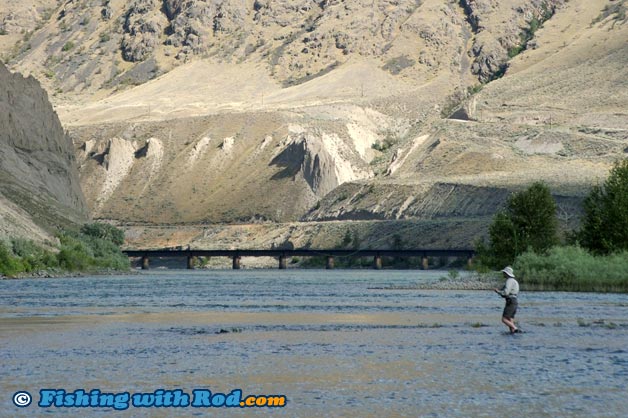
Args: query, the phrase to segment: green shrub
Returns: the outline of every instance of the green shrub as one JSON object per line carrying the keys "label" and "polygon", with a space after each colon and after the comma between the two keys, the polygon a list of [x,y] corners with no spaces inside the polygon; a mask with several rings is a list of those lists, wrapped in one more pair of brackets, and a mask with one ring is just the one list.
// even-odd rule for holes
{"label": "green shrub", "polygon": [[21,262],[18,258],[14,256],[12,252],[6,244],[2,241],[0,241],[0,274],[11,277],[16,275],[17,273],[22,272],[24,268]]}
{"label": "green shrub", "polygon": [[509,58],[512,58],[519,54],[527,49],[529,41],[532,40],[537,30],[542,26],[544,22],[550,19],[554,15],[555,9],[546,3],[543,3],[541,13],[539,17],[533,16],[531,20],[528,22],[529,26],[519,34],[520,40],[518,45],[514,46],[508,50],[508,54]]}
{"label": "green shrub", "polygon": [[12,239],[10,245],[0,242],[0,273],[9,276],[15,276],[21,273],[26,273],[58,268],[58,260],[56,254],[49,250],[43,248],[36,244],[32,241],[23,239]]}
{"label": "green shrub", "polygon": [[520,45],[518,45],[513,47],[508,50],[508,54],[509,58],[513,58],[519,54],[525,49],[524,46]]}
{"label": "green shrub", "polygon": [[467,87],[467,91],[470,96],[480,92],[483,89],[484,85],[482,84],[475,84],[477,85]]}
{"label": "green shrub", "polygon": [[103,269],[124,270],[129,268],[128,258],[120,251],[119,246],[124,242],[124,236],[122,231],[108,224],[94,223],[84,225],[79,232],[67,231],[60,235],[61,249],[58,255],[60,267],[72,271],[85,271]]}
{"label": "green shrub", "polygon": [[377,142],[372,144],[371,147],[373,149],[382,152],[384,152],[389,149],[394,145],[396,141],[393,137],[388,136],[385,138]]}
{"label": "green shrub", "polygon": [[50,268],[54,268],[58,267],[58,260],[55,254],[48,250],[44,249],[30,240],[13,238],[11,242],[13,253],[20,258],[24,272],[31,272],[44,270]]}
{"label": "green shrub", "polygon": [[110,225],[96,223],[82,226],[81,231],[64,231],[58,234],[60,244],[58,253],[43,248],[32,241],[23,239],[12,239],[9,245],[0,241],[0,273],[9,276],[15,276],[21,273],[28,273],[51,269],[57,271],[87,271],[110,270],[127,270],[129,266],[129,260],[120,250],[119,246],[123,241],[124,237],[122,231]]}
{"label": "green shrub", "polygon": [[628,292],[628,252],[606,256],[596,256],[577,246],[553,247],[544,255],[533,252],[526,252],[518,256],[513,266],[522,285],[530,289],[545,290],[620,292]]}
{"label": "green shrub", "polygon": [[94,258],[88,247],[86,246],[77,238],[65,234],[60,237],[61,244],[61,249],[58,255],[59,265],[64,269],[70,271],[83,271],[90,270],[93,265]]}
{"label": "green shrub", "polygon": [[62,48],[62,51],[66,52],[67,51],[71,50],[76,45],[71,41],[67,41]]}
{"label": "green shrub", "polygon": [[99,238],[109,241],[119,246],[124,243],[124,232],[118,228],[114,226],[108,224],[102,223],[93,223],[89,224],[84,224],[80,232],[88,236]]}

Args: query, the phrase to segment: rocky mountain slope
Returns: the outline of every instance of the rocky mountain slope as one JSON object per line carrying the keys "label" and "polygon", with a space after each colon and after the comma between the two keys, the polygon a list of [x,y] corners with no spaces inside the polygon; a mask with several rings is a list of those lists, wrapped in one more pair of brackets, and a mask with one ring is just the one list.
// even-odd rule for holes
{"label": "rocky mountain slope", "polygon": [[52,239],[51,235],[56,228],[83,221],[87,218],[87,209],[79,182],[75,156],[71,141],[63,129],[56,114],[53,110],[46,93],[34,78],[11,73],[0,63],[0,149],[0,237],[27,237],[41,242]]}
{"label": "rocky mountain slope", "polygon": [[508,58],[508,50],[521,44],[521,31],[534,19],[547,19],[564,0],[499,1],[495,0],[438,1],[434,0],[281,0],[277,1],[255,0],[81,0],[49,2],[31,0],[21,5],[3,1],[2,29],[9,37],[19,33],[23,36],[11,51],[5,47],[5,53],[20,62],[20,67],[51,78],[51,85],[63,91],[95,91],[144,82],[188,61],[209,57],[212,61],[232,63],[252,62],[264,64],[275,79],[285,86],[300,84],[329,72],[357,57],[373,59],[386,71],[422,83],[445,73],[471,72],[485,82],[501,70]]}
{"label": "rocky mountain slope", "polygon": [[[581,202],[591,184],[604,177],[613,161],[628,155],[628,30],[625,0],[427,1],[382,0],[330,1],[73,0],[59,3],[4,53],[12,66],[42,79],[72,137],[88,206],[93,216],[127,224],[132,245],[284,245],[339,245],[348,234],[368,243],[391,243],[396,235],[409,246],[467,246],[482,233],[509,193],[539,179],[548,182],[556,194],[565,226],[576,224]],[[4,23],[8,37],[18,29]]]}

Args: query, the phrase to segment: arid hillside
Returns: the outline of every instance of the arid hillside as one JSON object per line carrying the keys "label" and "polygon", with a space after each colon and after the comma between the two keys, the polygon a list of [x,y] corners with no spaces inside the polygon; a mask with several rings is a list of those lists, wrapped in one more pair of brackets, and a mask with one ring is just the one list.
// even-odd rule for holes
{"label": "arid hillside", "polygon": [[83,190],[92,216],[127,225],[129,241],[133,246],[214,245],[340,245],[348,234],[358,234],[362,243],[391,245],[393,235],[412,246],[467,246],[485,231],[486,225],[511,192],[540,179],[548,183],[559,201],[561,219],[567,228],[577,224],[581,200],[591,185],[603,178],[615,159],[628,157],[628,32],[626,0],[599,0],[325,1],[78,0],[33,7],[35,24],[24,28],[6,23],[25,15],[25,7],[8,6],[0,14],[0,37],[15,40],[1,45],[9,65],[42,80],[74,142]]}

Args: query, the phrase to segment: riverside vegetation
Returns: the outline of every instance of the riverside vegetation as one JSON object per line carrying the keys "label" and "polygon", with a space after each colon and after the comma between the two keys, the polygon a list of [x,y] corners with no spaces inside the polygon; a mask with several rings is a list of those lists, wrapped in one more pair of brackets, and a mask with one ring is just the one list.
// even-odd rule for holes
{"label": "riverside vegetation", "polygon": [[514,267],[526,288],[530,290],[560,290],[594,292],[628,292],[628,251],[606,255],[594,255],[584,248],[577,246],[557,246],[550,249],[545,253],[539,254],[532,251],[523,253],[515,259]]}
{"label": "riverside vegetation", "polygon": [[527,289],[546,290],[628,292],[628,158],[615,164],[604,184],[594,186],[584,202],[584,215],[580,229],[566,233],[564,240],[560,240],[557,226],[556,205],[547,186],[542,183],[535,183],[526,190],[512,195],[509,199],[505,208],[495,216],[489,230],[490,243],[478,242],[477,247],[480,270],[489,270],[512,264],[517,272],[521,282]]}
{"label": "riverside vegetation", "polygon": [[31,240],[15,238],[7,242],[0,240],[0,275],[15,277],[23,275],[39,275],[48,276],[76,272],[125,271],[129,269],[129,262],[127,257],[121,252],[120,247],[124,239],[123,232],[113,226],[101,223],[85,224],[78,230],[64,230],[57,234],[58,244],[52,248],[45,248]]}

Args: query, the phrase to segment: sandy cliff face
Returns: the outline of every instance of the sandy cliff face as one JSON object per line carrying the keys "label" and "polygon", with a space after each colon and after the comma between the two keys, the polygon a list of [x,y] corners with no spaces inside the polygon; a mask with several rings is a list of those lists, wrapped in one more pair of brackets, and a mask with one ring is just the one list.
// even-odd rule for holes
{"label": "sandy cliff face", "polygon": [[71,141],[64,131],[56,114],[53,110],[46,93],[35,79],[31,78],[24,79],[20,74],[12,74],[0,63],[0,148],[0,205],[3,210],[0,219],[0,232],[3,237],[15,235],[29,237],[40,240],[48,237],[48,233],[56,227],[83,221],[87,216],[87,209],[79,183],[74,152]]}
{"label": "sandy cliff face", "polygon": [[321,121],[286,112],[252,113],[219,115],[160,122],[114,123],[102,126],[97,131],[91,126],[73,128],[72,135],[76,140],[82,182],[92,213],[98,217],[159,224],[164,223],[274,221],[278,222],[296,220],[321,198],[344,182],[371,178],[373,174],[366,159],[357,151],[345,124],[338,121]]}

